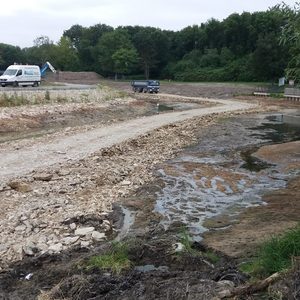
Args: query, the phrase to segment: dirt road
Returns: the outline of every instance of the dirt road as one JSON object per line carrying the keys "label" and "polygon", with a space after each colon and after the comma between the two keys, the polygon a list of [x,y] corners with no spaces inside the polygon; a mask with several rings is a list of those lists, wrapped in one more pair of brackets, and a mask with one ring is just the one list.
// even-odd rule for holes
{"label": "dirt road", "polygon": [[[49,166],[65,161],[82,159],[96,151],[122,142],[163,126],[177,122],[183,121],[198,116],[203,116],[214,113],[221,113],[254,108],[256,105],[238,101],[196,98],[191,98],[195,101],[205,101],[216,104],[216,106],[207,108],[195,109],[185,111],[160,114],[148,117],[144,117],[101,128],[97,128],[87,132],[79,133],[65,137],[60,137],[53,140],[46,144],[36,144],[9,152],[4,146],[0,151],[0,182],[4,183],[14,177],[24,175],[38,168]],[[176,97],[184,99],[188,97],[165,95],[160,96]]]}

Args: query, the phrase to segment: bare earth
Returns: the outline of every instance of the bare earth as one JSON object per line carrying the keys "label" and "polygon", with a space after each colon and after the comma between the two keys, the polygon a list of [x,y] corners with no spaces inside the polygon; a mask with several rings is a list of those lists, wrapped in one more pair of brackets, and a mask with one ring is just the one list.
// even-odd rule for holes
{"label": "bare earth", "polygon": [[[164,90],[169,94],[150,95],[128,94],[124,97],[116,96],[104,101],[104,96],[93,102],[57,103],[11,108],[0,108],[0,133],[4,135],[0,148],[0,270],[7,271],[13,263],[32,258],[38,258],[44,254],[62,255],[71,249],[92,250],[94,246],[116,236],[116,227],[111,215],[115,203],[121,203],[136,210],[136,221],[133,227],[138,236],[150,235],[148,242],[140,248],[141,258],[147,250],[156,260],[157,248],[169,238],[161,234],[162,241],[153,240],[153,250],[151,229],[160,218],[153,211],[154,199],[139,199],[140,188],[148,185],[155,190],[157,177],[152,173],[158,165],[175,156],[184,147],[196,142],[199,128],[209,128],[221,117],[277,110],[278,106],[299,108],[295,103],[254,98],[250,96],[232,98],[241,91],[251,93],[253,89],[247,86],[238,86],[194,84],[180,84],[164,83]],[[286,188],[265,195],[263,199],[268,205],[248,209],[241,213],[237,223],[223,216],[216,220],[211,220],[212,230],[205,235],[204,244],[231,257],[240,258],[252,254],[258,242],[272,233],[279,233],[295,225],[298,221],[299,201],[299,176],[288,182]],[[284,173],[299,167],[299,141],[286,144],[262,147],[254,154],[259,158],[281,166]],[[195,289],[204,289],[195,293],[195,299],[218,299],[216,288],[224,289],[218,281],[195,282]],[[11,285],[11,273],[2,277],[8,279],[7,286],[0,284],[0,295],[10,295],[11,299],[19,299],[20,292]],[[40,291],[41,286],[35,286],[43,280],[33,279],[32,286],[35,290],[31,291],[31,287],[17,278],[12,282],[17,286],[21,284],[33,300]],[[155,112],[157,102],[162,105],[166,103],[176,106],[179,102],[182,108],[169,112]],[[60,269],[62,277],[66,272],[63,261],[52,273],[50,288],[57,284],[56,271]],[[170,264],[171,268],[197,268],[191,259],[188,264],[174,262],[172,257]],[[112,86],[128,93],[128,83],[106,82]],[[165,274],[161,276],[160,299],[166,299],[164,284]],[[204,261],[202,267],[212,279],[213,268]],[[161,261],[157,258],[158,267],[163,261],[163,253],[169,253],[169,245],[162,245]],[[169,289],[178,284],[175,273],[170,274]],[[156,283],[154,278],[145,299],[151,299]],[[213,230],[215,223],[231,226],[225,230]],[[134,295],[129,293],[122,298],[107,297],[107,299],[133,299]],[[230,181],[237,179],[229,172],[223,175]],[[177,290],[185,290],[185,274],[181,274],[183,287]],[[85,91],[79,91],[77,97],[87,98]],[[203,171],[208,175],[211,170],[203,164]],[[35,272],[43,276],[45,269]],[[197,278],[198,274],[190,273],[191,278]],[[207,286],[214,284],[206,295]],[[146,258],[141,264],[149,264]],[[221,175],[213,173],[211,177]],[[145,283],[149,280],[145,274]],[[109,280],[103,275],[102,280]]]}
{"label": "bare earth", "polygon": [[[197,109],[181,112],[175,112],[166,114],[140,118],[111,126],[107,126],[99,129],[93,129],[83,133],[79,133],[65,137],[60,137],[50,141],[45,144],[31,145],[32,146],[12,151],[8,151],[4,146],[0,151],[0,179],[3,183],[13,177],[27,174],[33,170],[42,167],[47,167],[68,160],[77,160],[85,157],[102,148],[109,147],[140,135],[163,126],[182,121],[192,118],[217,113],[231,112],[241,110],[253,109],[257,105],[237,101],[196,98],[194,101],[202,101],[223,105],[215,107]],[[177,100],[184,97],[175,96]]]}

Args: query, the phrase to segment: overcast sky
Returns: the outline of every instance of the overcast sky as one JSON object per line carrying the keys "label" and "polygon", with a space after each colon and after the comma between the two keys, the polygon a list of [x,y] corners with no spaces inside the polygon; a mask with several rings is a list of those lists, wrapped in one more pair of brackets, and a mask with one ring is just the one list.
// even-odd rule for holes
{"label": "overcast sky", "polygon": [[[33,46],[33,40],[37,37],[45,35],[56,43],[62,35],[64,30],[68,29],[73,25],[78,24],[87,27],[100,23],[116,27],[120,25],[137,25],[158,27],[162,29],[179,30],[190,25],[199,24],[205,22],[211,18],[222,20],[234,12],[241,13],[244,11],[250,12],[259,11],[263,11],[281,2],[280,0],[162,0],[152,0],[148,1],[138,0],[12,0],[10,1],[4,0],[0,10],[0,43],[5,43],[22,47],[28,47]],[[296,1],[286,0],[285,3],[293,6]]]}

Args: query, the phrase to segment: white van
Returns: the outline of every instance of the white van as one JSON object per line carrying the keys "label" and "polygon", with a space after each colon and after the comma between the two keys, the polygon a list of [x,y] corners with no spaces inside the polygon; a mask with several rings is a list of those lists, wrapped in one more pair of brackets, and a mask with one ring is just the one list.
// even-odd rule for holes
{"label": "white van", "polygon": [[41,80],[41,74],[39,66],[33,65],[10,65],[6,70],[0,77],[0,84],[3,88],[4,87],[8,85],[11,85],[16,87],[20,85],[25,86],[31,85],[32,86],[37,86],[40,84]]}

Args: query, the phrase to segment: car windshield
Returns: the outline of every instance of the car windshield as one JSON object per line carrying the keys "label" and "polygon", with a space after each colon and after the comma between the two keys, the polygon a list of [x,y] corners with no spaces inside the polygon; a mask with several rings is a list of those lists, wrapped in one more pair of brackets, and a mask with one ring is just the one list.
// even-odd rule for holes
{"label": "car windshield", "polygon": [[158,86],[159,84],[159,82],[157,81],[150,81],[150,83],[149,84],[153,86]]}
{"label": "car windshield", "polygon": [[3,75],[7,75],[12,76],[16,74],[17,73],[17,69],[7,69],[4,73]]}

